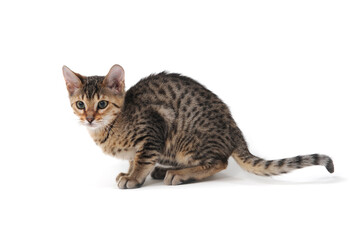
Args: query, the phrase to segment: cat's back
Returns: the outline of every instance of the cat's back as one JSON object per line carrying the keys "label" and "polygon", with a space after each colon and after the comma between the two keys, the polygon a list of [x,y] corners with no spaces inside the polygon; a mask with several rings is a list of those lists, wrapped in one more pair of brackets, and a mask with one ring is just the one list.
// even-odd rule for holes
{"label": "cat's back", "polygon": [[213,109],[220,106],[226,113],[228,111],[227,106],[213,93],[195,80],[177,73],[172,73],[162,72],[158,74],[154,74],[142,79],[135,85],[126,92],[125,102],[126,104],[147,105],[160,105],[169,107],[173,109],[177,112],[180,111],[187,111],[189,107],[198,107],[194,110],[200,110]]}

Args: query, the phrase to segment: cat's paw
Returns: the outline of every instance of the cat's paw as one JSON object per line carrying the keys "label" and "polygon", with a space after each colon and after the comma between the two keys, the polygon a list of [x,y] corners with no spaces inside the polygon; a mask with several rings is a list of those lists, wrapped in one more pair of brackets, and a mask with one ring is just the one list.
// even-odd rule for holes
{"label": "cat's paw", "polygon": [[120,178],[124,176],[128,176],[130,174],[121,172],[117,175],[116,179],[116,183],[118,183]]}
{"label": "cat's paw", "polygon": [[194,178],[185,176],[178,174],[176,174],[176,169],[175,171],[169,170],[166,173],[164,180],[164,183],[167,185],[176,185],[190,183],[197,181]]}
{"label": "cat's paw", "polygon": [[118,181],[117,184],[120,189],[129,189],[138,188],[142,186],[143,182],[141,183],[139,182],[134,178],[127,176],[121,176]]}

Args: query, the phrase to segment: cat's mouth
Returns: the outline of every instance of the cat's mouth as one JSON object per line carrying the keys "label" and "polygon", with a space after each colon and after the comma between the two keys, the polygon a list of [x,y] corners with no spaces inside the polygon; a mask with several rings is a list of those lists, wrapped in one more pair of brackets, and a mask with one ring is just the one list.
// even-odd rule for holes
{"label": "cat's mouth", "polygon": [[100,119],[98,120],[94,120],[90,122],[88,121],[83,121],[85,120],[80,121],[81,125],[85,126],[89,130],[96,130],[101,129],[107,126],[108,122],[106,119]]}
{"label": "cat's mouth", "polygon": [[82,125],[87,127],[89,129],[95,129],[101,127],[101,124],[96,122],[88,123],[90,122],[82,122]]}
{"label": "cat's mouth", "polygon": [[94,128],[98,127],[98,124],[94,123],[86,123],[86,126],[89,128]]}

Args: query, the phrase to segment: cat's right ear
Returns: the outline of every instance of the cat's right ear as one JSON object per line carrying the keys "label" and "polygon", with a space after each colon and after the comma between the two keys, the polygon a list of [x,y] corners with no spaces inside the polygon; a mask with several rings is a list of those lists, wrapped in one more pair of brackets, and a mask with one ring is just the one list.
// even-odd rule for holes
{"label": "cat's right ear", "polygon": [[77,90],[81,88],[82,84],[82,83],[79,77],[80,75],[75,73],[67,67],[64,64],[63,69],[62,67],[64,77],[69,94],[71,95]]}
{"label": "cat's right ear", "polygon": [[124,70],[120,65],[116,64],[110,69],[110,70],[108,74],[106,76],[103,83],[105,87],[109,88],[110,90],[116,94],[123,93],[124,93],[125,89],[125,75]]}

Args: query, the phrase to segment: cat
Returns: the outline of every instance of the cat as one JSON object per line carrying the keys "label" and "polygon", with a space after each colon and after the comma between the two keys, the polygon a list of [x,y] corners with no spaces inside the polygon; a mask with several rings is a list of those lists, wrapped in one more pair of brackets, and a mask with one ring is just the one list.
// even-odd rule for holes
{"label": "cat", "polygon": [[107,154],[129,160],[129,169],[127,173],[121,173],[115,178],[119,188],[124,189],[138,188],[142,186],[149,173],[153,179],[162,179],[166,185],[175,185],[202,180],[226,168],[228,164],[228,159],[231,155],[239,165],[248,172],[263,176],[279,175],[296,169],[314,165],[323,165],[331,173],[335,172],[332,159],[326,155],[316,154],[299,156],[275,160],[265,160],[251,154],[240,130],[237,126],[227,106],[216,95],[199,83],[190,78],[179,74],[163,72],[151,75],[140,80],[136,85],[125,91],[125,76],[124,69],[119,65],[114,65],[106,76],[94,76],[86,77],[72,71],[68,67],[63,66],[63,73],[69,95],[71,106],[82,124],[86,126],[95,143]]}

